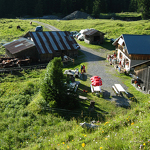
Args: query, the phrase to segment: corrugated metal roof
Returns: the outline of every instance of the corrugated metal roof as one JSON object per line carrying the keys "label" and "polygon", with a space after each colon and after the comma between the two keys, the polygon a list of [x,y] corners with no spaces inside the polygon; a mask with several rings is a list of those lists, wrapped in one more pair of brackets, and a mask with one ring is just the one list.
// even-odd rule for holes
{"label": "corrugated metal roof", "polygon": [[149,54],[150,56],[150,35],[131,35],[123,34],[123,36],[127,49],[129,54]]}
{"label": "corrugated metal roof", "polygon": [[[89,36],[94,34],[98,32],[100,32],[100,31],[93,29],[91,29],[82,33],[85,35],[88,35]],[[102,33],[102,32],[101,31],[101,33]],[[104,33],[103,32],[103,34],[104,34]]]}
{"label": "corrugated metal roof", "polygon": [[34,42],[32,42],[32,41],[25,38],[20,38],[20,39],[13,41],[3,45],[11,54],[15,54],[24,50],[32,47],[35,46]]}
{"label": "corrugated metal roof", "polygon": [[146,64],[148,64],[149,67],[150,60],[145,60],[147,61],[142,61],[138,63],[135,63],[137,64],[130,66],[133,68],[134,68],[141,65]]}
{"label": "corrugated metal roof", "polygon": [[144,54],[142,55],[146,54],[150,55],[150,35],[134,35],[126,34],[122,34],[120,37],[115,40],[112,44],[113,44],[115,47],[121,37],[122,39],[123,37],[125,45],[129,54],[142,54],[140,55]]}
{"label": "corrugated metal roof", "polygon": [[35,44],[39,53],[39,54],[54,53],[56,52],[54,51],[65,50],[71,50],[78,49],[78,45],[77,43],[69,31],[46,31],[44,32],[29,32],[29,33]]}

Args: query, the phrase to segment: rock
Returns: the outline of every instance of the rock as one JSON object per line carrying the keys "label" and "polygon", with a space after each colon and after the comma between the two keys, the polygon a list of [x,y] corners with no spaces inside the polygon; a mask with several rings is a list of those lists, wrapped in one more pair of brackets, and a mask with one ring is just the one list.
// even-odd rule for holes
{"label": "rock", "polygon": [[80,126],[83,128],[91,129],[95,129],[99,127],[100,126],[90,123],[92,124],[89,124],[85,122],[84,123],[80,123]]}

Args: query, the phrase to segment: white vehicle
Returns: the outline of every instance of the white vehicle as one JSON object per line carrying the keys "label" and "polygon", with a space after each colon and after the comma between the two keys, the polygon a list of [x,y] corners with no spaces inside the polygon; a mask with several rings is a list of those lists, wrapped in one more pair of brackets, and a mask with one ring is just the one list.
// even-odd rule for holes
{"label": "white vehicle", "polygon": [[81,41],[85,40],[84,39],[84,35],[82,34],[80,35],[79,35],[77,39]]}
{"label": "white vehicle", "polygon": [[77,37],[78,40],[83,41],[84,40],[84,36],[83,33],[90,30],[91,29],[82,29],[82,31],[81,29],[79,33],[81,34]]}
{"label": "white vehicle", "polygon": [[81,29],[79,33],[83,34],[85,31],[89,31],[91,29],[82,29],[82,31]]}
{"label": "white vehicle", "polygon": [[78,33],[77,35],[76,33],[76,37],[78,40],[78,38],[81,34],[82,33]]}

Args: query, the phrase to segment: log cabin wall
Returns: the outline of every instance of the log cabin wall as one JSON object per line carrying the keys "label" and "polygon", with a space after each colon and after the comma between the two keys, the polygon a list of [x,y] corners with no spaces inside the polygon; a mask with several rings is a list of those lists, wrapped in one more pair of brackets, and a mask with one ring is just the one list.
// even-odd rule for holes
{"label": "log cabin wall", "polygon": [[[135,71],[136,77],[137,75],[141,82],[140,85],[142,88],[144,86],[146,91],[150,90],[150,66],[147,66],[147,67],[144,65],[139,66],[135,67],[134,73]],[[144,68],[145,66],[147,68]]]}
{"label": "log cabin wall", "polygon": [[132,60],[150,60],[150,55],[145,55],[139,54],[141,55],[131,54],[130,56]]}

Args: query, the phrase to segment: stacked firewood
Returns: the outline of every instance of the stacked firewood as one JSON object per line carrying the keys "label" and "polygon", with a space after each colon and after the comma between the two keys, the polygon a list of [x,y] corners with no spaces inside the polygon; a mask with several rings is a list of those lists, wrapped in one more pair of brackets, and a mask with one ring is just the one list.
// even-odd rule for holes
{"label": "stacked firewood", "polygon": [[22,65],[29,65],[30,63],[30,59],[26,59],[12,58],[0,58],[0,68],[4,68],[15,67],[20,67]]}

